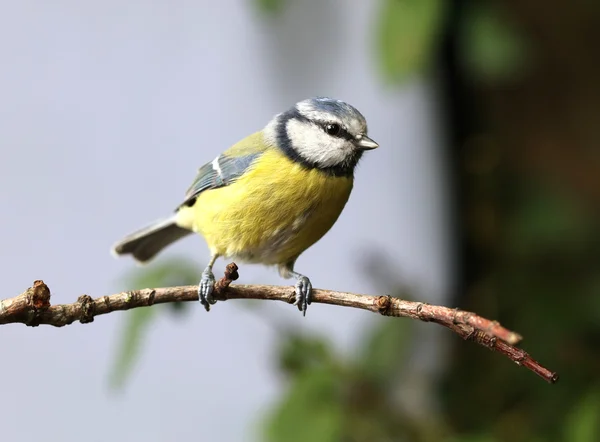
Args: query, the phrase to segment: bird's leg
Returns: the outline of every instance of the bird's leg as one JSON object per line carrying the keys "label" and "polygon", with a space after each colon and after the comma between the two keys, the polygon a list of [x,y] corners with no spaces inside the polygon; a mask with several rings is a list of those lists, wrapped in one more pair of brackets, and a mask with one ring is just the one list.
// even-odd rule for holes
{"label": "bird's leg", "polygon": [[295,286],[296,298],[294,305],[296,305],[300,311],[302,311],[304,316],[306,315],[307,307],[311,304],[312,292],[312,285],[308,277],[301,274],[290,269],[289,272],[290,275],[296,278],[297,281]]}
{"label": "bird's leg", "polygon": [[214,254],[211,258],[207,266],[204,270],[198,287],[198,292],[199,300],[208,313],[211,304],[215,304],[216,302],[212,295],[214,290],[215,278],[213,273],[212,268],[219,255]]}

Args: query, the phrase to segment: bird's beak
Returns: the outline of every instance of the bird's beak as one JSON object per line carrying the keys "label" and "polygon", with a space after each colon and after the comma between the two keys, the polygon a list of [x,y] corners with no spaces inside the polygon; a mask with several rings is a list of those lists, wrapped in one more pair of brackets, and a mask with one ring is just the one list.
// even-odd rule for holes
{"label": "bird's beak", "polygon": [[380,145],[373,140],[367,136],[365,135],[361,135],[356,138],[358,139],[357,140],[356,145],[362,150],[371,150],[376,148]]}

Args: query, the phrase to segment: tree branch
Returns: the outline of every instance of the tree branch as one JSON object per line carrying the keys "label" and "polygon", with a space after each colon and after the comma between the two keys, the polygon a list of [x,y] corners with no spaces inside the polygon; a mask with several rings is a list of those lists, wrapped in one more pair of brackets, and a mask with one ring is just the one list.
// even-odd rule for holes
{"label": "tree branch", "polygon": [[[558,379],[558,374],[547,369],[531,358],[529,354],[514,346],[522,340],[520,335],[504,328],[498,322],[488,320],[473,313],[451,308],[404,300],[389,296],[373,296],[313,289],[312,302],[363,309],[387,316],[412,318],[428,322],[435,322],[448,328],[466,340],[470,340],[504,355],[517,364],[527,368],[548,382],[555,383]],[[33,326],[44,324],[60,327],[71,324],[76,321],[89,324],[97,316],[117,311],[150,306],[156,304],[189,301],[198,301],[197,286],[172,287],[129,291],[94,299],[87,295],[81,295],[75,303],[51,306],[49,288],[43,281],[38,280],[21,295],[0,302],[0,324],[17,323]],[[224,277],[215,284],[215,298],[222,301],[230,299],[251,299],[278,300],[292,304],[295,300],[295,291],[287,287],[260,285],[230,285],[238,276],[236,263],[227,265]]]}

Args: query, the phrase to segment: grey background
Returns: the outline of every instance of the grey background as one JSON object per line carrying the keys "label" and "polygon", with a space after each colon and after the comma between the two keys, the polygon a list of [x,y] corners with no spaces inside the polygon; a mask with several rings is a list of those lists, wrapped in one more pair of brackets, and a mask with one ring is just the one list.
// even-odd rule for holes
{"label": "grey background", "polygon": [[[264,126],[274,114],[309,96],[328,95],[351,102],[368,118],[370,134],[382,147],[366,155],[357,172],[355,190],[341,218],[329,234],[300,258],[296,267],[311,278],[316,287],[374,294],[378,286],[361,269],[366,249],[384,251],[403,279],[426,301],[440,301],[451,286],[445,181],[436,113],[436,95],[429,81],[413,80],[400,89],[384,86],[378,74],[373,39],[377,2],[341,1],[290,2],[283,15],[273,20],[258,14],[251,1],[26,1],[1,1],[0,6],[0,206],[0,267],[3,273],[2,299],[22,292],[36,279],[44,279],[52,290],[52,303],[73,302],[81,293],[97,296],[120,291],[119,278],[135,264],[129,259],[114,260],[108,252],[112,243],[131,230],[171,211],[193,178],[197,168],[236,141]],[[273,362],[274,314],[303,330],[325,332],[342,351],[350,352],[365,326],[376,317],[363,312],[314,304],[305,319],[288,305],[271,304],[254,313],[234,301],[217,305],[209,315],[198,306],[179,324],[165,315],[150,328],[136,372],[120,395],[107,388],[107,374],[122,332],[122,312],[98,318],[92,325],[74,325],[61,329],[8,325],[0,328],[2,396],[0,407],[3,441],[137,440],[260,440],[260,420],[284,387]],[[165,255],[188,255],[199,263],[199,274],[208,257],[202,238],[198,237],[175,244]],[[246,265],[240,269],[243,283],[284,283],[273,269]],[[415,374],[435,370],[435,346],[431,352],[411,359]],[[429,324],[423,342],[426,346],[436,333]],[[331,262],[341,269],[337,272],[326,271]]]}

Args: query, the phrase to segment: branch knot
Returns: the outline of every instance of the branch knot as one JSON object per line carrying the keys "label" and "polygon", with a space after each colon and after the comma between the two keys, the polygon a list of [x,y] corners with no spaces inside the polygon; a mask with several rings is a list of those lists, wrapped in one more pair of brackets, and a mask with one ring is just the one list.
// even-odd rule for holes
{"label": "branch knot", "polygon": [[88,295],[80,295],[77,301],[80,305],[81,309],[81,314],[80,323],[84,324],[93,322],[95,313],[96,305],[94,300]]}
{"label": "branch knot", "polygon": [[32,287],[29,288],[26,292],[26,305],[28,310],[27,315],[26,325],[35,327],[40,325],[42,313],[50,307],[50,296],[51,298],[50,290],[46,284],[41,280],[35,280]]}
{"label": "branch knot", "polygon": [[389,315],[390,313],[390,309],[392,305],[392,300],[391,296],[387,295],[383,295],[378,297],[375,299],[375,304],[377,309],[380,314],[385,315]]}
{"label": "branch knot", "polygon": [[416,307],[416,312],[417,316],[421,321],[426,322],[430,322],[431,318],[424,312],[425,307],[429,305],[427,303],[419,302],[417,306]]}
{"label": "branch knot", "polygon": [[154,305],[155,298],[156,292],[156,290],[152,289],[151,290],[148,296],[148,300],[147,305],[150,306]]}

